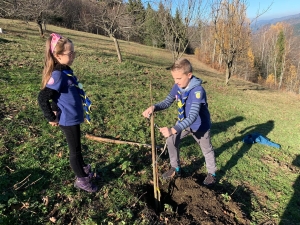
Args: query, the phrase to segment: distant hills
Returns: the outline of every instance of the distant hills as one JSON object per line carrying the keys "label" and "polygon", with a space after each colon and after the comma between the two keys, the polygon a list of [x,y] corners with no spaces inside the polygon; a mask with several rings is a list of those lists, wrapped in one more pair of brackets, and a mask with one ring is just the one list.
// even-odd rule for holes
{"label": "distant hills", "polygon": [[259,20],[258,18],[258,21],[252,23],[251,28],[254,32],[265,26],[269,26],[278,22],[285,22],[290,24],[294,26],[294,32],[296,35],[300,35],[300,13],[298,14],[292,15],[279,18],[275,18],[266,20]]}

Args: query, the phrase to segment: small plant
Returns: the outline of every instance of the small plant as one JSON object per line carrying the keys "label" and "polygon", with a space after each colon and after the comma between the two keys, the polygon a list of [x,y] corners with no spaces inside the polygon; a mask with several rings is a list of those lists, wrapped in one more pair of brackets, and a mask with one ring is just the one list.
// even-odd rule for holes
{"label": "small plant", "polygon": [[131,167],[131,162],[129,161],[124,161],[121,165],[122,172],[123,171],[125,172],[128,171],[130,172],[131,170],[130,165]]}
{"label": "small plant", "polygon": [[224,201],[227,202],[229,202],[231,200],[231,196],[227,193],[223,194],[220,195],[222,196]]}
{"label": "small plant", "polygon": [[173,210],[172,206],[168,204],[164,204],[164,211],[167,212],[173,212]]}

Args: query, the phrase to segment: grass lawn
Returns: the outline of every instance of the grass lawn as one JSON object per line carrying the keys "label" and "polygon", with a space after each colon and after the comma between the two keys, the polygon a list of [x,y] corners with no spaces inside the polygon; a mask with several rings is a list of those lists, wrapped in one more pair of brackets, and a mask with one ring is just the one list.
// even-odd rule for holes
{"label": "grass lawn", "polygon": [[[69,166],[67,145],[59,128],[49,126],[37,104],[37,97],[40,87],[45,39],[39,37],[37,26],[33,23],[26,24],[20,21],[0,19],[0,27],[6,32],[0,35],[0,189],[0,224],[50,224],[54,221],[58,224],[147,224],[151,222],[139,212],[150,206],[141,197],[144,192],[143,188],[152,179],[151,150],[143,147],[94,142],[85,138],[84,134],[88,133],[98,136],[143,143],[151,143],[149,122],[142,117],[142,113],[150,104],[150,80],[152,84],[153,103],[165,99],[174,82],[167,68],[172,64],[172,54],[167,51],[120,40],[120,47],[124,61],[119,64],[112,40],[102,36],[70,30],[49,25],[47,29],[46,36],[55,31],[72,39],[77,55],[72,68],[84,86],[86,93],[92,101],[92,124],[82,124],[82,139],[84,159],[101,173],[100,191],[93,195],[76,190],[73,186],[74,175]],[[219,186],[223,186],[223,196],[230,196],[229,200],[237,202],[253,224],[300,224],[300,141],[300,121],[299,96],[278,91],[269,90],[261,86],[234,78],[225,86],[225,76],[207,67],[189,55],[194,68],[194,74],[206,82],[203,85],[207,92],[209,106],[213,124],[211,132],[217,160]],[[190,138],[182,142],[181,155],[184,166],[193,170],[186,173],[195,173],[206,174],[203,156],[198,147]],[[254,132],[259,132],[274,142],[282,145],[280,149],[258,144],[249,145],[242,142],[244,136]],[[155,115],[155,122],[160,126],[170,126],[176,122],[176,108],[175,103],[171,108]],[[163,170],[168,163],[167,158],[159,161],[159,169]],[[164,145],[164,138],[156,132],[156,143]],[[242,196],[244,192],[250,193],[248,197]],[[199,162],[199,167],[195,168],[195,162]]]}

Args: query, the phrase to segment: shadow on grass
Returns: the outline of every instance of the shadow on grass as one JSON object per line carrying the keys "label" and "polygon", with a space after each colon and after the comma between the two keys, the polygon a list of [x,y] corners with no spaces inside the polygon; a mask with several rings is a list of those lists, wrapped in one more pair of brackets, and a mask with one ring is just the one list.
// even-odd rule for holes
{"label": "shadow on grass", "polygon": [[4,119],[4,115],[6,110],[4,106],[4,99],[0,94],[0,120],[3,120]]}
{"label": "shadow on grass", "polygon": [[13,42],[6,39],[0,38],[0,43],[8,43]]}
{"label": "shadow on grass", "polygon": [[41,202],[41,197],[44,190],[49,186],[51,179],[51,175],[50,173],[40,169],[26,169],[18,171],[14,171],[6,167],[6,173],[0,176],[0,189],[1,193],[0,202],[0,214],[5,216],[0,216],[0,224],[38,224],[42,214],[41,207],[36,207],[36,203]]}
{"label": "shadow on grass", "polygon": [[[241,208],[250,218],[250,214],[253,209],[252,207],[251,200],[252,197],[255,197],[254,193],[250,190],[244,185],[239,186],[235,187],[235,191],[233,186],[225,181],[224,180],[222,184],[218,184],[217,187],[220,190],[226,189],[229,194],[232,190],[233,196],[232,194],[234,200],[241,203]],[[274,121],[270,120],[265,123],[255,125],[247,127],[239,133],[243,134],[236,137],[230,141],[224,144],[215,150],[216,159],[224,151],[226,151],[226,149],[231,147],[243,140],[244,136],[253,132],[258,132],[265,136],[274,128]],[[226,171],[230,170],[237,165],[238,161],[251,149],[251,145],[244,143],[241,147],[236,154],[232,155],[225,165],[220,168],[217,175],[218,180],[221,180],[226,173]],[[243,192],[249,193],[244,196]]]}
{"label": "shadow on grass", "polygon": [[128,222],[137,220],[141,211],[146,206],[137,199],[138,197],[142,197],[146,194],[142,184],[145,182],[144,172],[146,172],[147,167],[151,166],[151,151],[149,148],[127,145],[125,144],[121,146],[111,146],[107,145],[108,149],[106,151],[96,163],[97,172],[100,174],[100,180],[96,183],[100,188],[105,187],[98,192],[101,193],[107,190],[110,198],[106,198],[102,202],[96,199],[93,204],[97,205],[97,211],[93,217],[93,221],[98,224],[102,224],[104,220],[107,220],[109,214],[109,220],[114,221],[119,220],[118,213],[125,217],[127,213],[133,216],[132,218],[123,218]]}
{"label": "shadow on grass", "polygon": [[[287,206],[279,224],[280,225],[298,225],[300,224],[299,220],[300,208],[300,176],[298,176],[298,177],[294,183],[293,182],[294,194],[291,199]],[[292,164],[296,167],[300,168],[300,155],[297,155],[297,156],[293,162]],[[297,169],[297,170],[299,174],[299,169]]]}
{"label": "shadow on grass", "polygon": [[[242,141],[245,136],[254,132],[258,132],[264,136],[268,136],[266,135],[273,130],[274,126],[274,121],[270,120],[265,123],[255,125],[247,127],[239,133],[243,134],[242,135],[236,137],[230,141],[224,144],[220,147],[217,149],[215,149],[216,158],[224,151],[226,151],[226,149],[231,147],[238,143],[238,142]],[[245,153],[249,151],[252,145],[244,143],[237,153],[231,156],[230,160],[219,170],[219,177],[220,179],[225,175],[226,171],[231,169],[232,168],[237,165],[238,161],[243,157]]]}
{"label": "shadow on grass", "polygon": [[[239,185],[236,187],[229,183],[223,180],[222,184],[217,184],[212,188],[219,193],[228,193],[234,201],[240,203],[242,211],[243,211],[249,219],[253,208],[251,199],[255,196],[253,192],[248,188],[244,185]],[[240,132],[242,135],[236,137],[230,141],[224,144],[219,148],[215,150],[216,160],[219,155],[229,147],[234,145],[243,140],[243,138],[246,134],[254,132],[258,132],[265,136],[274,128],[274,121],[271,120],[264,123],[247,127],[242,131]],[[246,152],[248,152],[251,147],[252,146],[244,143],[237,153],[231,156],[230,160],[218,171],[217,175],[217,179],[220,180],[224,176],[227,171],[236,166],[240,158],[242,158]],[[192,172],[192,176],[197,178],[198,182],[202,184],[203,180],[205,179],[205,175],[199,175],[194,172],[203,166],[205,162],[204,157],[203,157],[198,160],[194,161],[191,165],[183,168],[183,177],[188,177]],[[212,135],[215,135],[221,132],[224,132],[228,130],[228,128],[233,126],[245,118],[238,116],[228,121],[217,123],[212,124]],[[193,137],[189,137],[181,142],[181,147],[186,147],[191,144],[191,141],[193,141]]]}
{"label": "shadow on grass", "polygon": [[[217,135],[217,134],[225,132],[231,127],[236,125],[236,124],[244,119],[244,117],[240,116],[238,116],[224,122],[212,123],[211,132],[211,136]],[[180,144],[180,148],[189,146],[191,143],[195,142],[195,141],[191,135],[183,139],[182,140]],[[200,148],[199,146],[199,150],[200,152]]]}

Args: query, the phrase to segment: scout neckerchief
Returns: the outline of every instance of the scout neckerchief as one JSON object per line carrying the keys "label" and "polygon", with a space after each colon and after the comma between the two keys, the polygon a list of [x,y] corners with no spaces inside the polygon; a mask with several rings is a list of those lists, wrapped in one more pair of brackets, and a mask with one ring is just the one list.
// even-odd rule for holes
{"label": "scout neckerchief", "polygon": [[184,108],[185,110],[185,103],[191,90],[187,91],[183,93],[182,93],[178,90],[177,100],[178,102],[178,121],[182,121],[185,117]]}
{"label": "scout neckerchief", "polygon": [[84,110],[85,110],[86,119],[89,124],[90,124],[90,115],[89,115],[91,111],[90,109],[91,105],[91,101],[89,99],[85,94],[84,89],[83,91],[83,86],[80,82],[79,84],[76,76],[74,76],[72,71],[70,70],[63,70],[63,74],[64,72],[65,74],[73,79],[74,84],[77,88],[81,97]]}

